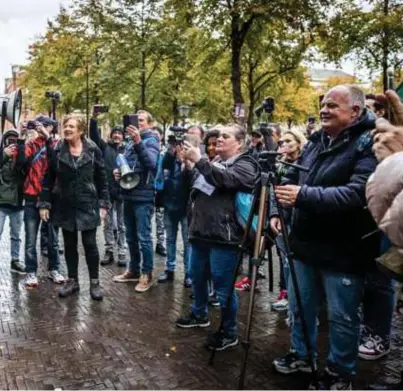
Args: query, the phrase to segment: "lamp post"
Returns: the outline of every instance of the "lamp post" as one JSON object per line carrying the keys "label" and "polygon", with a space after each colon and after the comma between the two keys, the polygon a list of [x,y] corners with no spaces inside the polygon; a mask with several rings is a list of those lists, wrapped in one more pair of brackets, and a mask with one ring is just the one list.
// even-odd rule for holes
{"label": "lamp post", "polygon": [[17,84],[16,86],[17,75],[18,71],[19,73],[20,67],[19,65],[12,65],[11,67],[12,71],[13,85],[13,90],[16,90]]}
{"label": "lamp post", "polygon": [[190,106],[188,105],[182,105],[178,107],[178,112],[181,119],[182,117],[182,126],[185,126],[186,120],[189,116],[190,112]]}

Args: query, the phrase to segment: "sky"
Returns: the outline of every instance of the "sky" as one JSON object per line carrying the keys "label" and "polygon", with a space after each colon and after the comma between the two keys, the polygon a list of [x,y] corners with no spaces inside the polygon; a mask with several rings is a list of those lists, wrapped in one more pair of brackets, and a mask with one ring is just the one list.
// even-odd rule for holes
{"label": "sky", "polygon": [[[4,84],[4,79],[8,77],[12,77],[11,64],[19,64],[23,65],[27,63],[28,51],[29,45],[33,43],[36,37],[46,32],[47,20],[52,19],[57,15],[60,5],[67,7],[71,2],[71,0],[0,0],[0,93],[2,93]],[[343,70],[352,74],[354,71],[354,64],[346,61],[343,65]],[[325,67],[329,69],[335,68],[330,63]],[[323,67],[324,64],[315,64],[315,67]]]}
{"label": "sky", "polygon": [[44,33],[46,29],[48,19],[54,18],[57,14],[61,4],[67,6],[71,0],[0,0],[0,94],[4,89],[4,79],[8,77],[12,77],[11,64],[26,64],[28,55],[28,47],[35,41],[35,37]]}

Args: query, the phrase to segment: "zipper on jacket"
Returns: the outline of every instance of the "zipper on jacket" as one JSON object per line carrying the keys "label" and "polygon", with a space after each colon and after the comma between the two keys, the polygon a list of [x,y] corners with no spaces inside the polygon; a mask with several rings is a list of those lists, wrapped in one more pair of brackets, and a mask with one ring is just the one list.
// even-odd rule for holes
{"label": "zipper on jacket", "polygon": [[229,222],[228,215],[226,215],[226,223],[228,235],[228,240],[230,243],[231,239],[231,235],[230,226]]}

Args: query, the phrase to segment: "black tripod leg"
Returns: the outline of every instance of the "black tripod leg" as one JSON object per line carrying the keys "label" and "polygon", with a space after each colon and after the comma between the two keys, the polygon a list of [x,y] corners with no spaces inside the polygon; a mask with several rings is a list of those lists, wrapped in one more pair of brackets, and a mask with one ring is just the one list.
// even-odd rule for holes
{"label": "black tripod leg", "polygon": [[[258,194],[256,188],[246,226],[243,238],[239,248],[238,260],[235,268],[233,272],[233,279],[231,287],[226,300],[226,306],[222,311],[220,325],[218,331],[221,332],[224,330],[224,312],[229,310],[230,306],[237,277],[237,273],[243,261],[243,256],[246,250],[246,246],[248,242],[251,231],[255,208],[258,200]],[[209,362],[209,365],[213,365],[216,352],[215,350],[212,350]]]}

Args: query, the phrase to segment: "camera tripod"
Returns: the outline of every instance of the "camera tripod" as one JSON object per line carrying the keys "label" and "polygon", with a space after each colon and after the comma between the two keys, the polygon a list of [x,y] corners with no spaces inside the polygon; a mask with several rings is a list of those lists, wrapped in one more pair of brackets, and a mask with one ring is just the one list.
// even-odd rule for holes
{"label": "camera tripod", "polygon": [[[221,321],[218,332],[224,331],[224,313],[229,309],[230,305],[238,270],[243,261],[243,256],[246,251],[251,231],[257,205],[259,205],[258,210],[258,218],[253,251],[253,255],[250,261],[252,265],[251,286],[246,326],[242,343],[244,349],[238,385],[238,389],[244,389],[246,369],[249,351],[251,343],[250,337],[252,324],[256,289],[257,275],[258,269],[263,260],[268,237],[267,232],[271,228],[267,227],[268,215],[270,208],[270,195],[274,193],[274,187],[277,182],[275,167],[276,157],[279,155],[275,152],[264,152],[260,154],[259,161],[262,169],[260,181],[257,184],[254,191],[252,203],[247,222],[243,238],[239,246],[238,261],[233,276],[233,282],[227,298],[227,302],[222,314]],[[316,389],[318,389],[317,372],[313,357],[311,346],[309,342],[308,330],[304,314],[298,281],[296,274],[293,256],[290,246],[287,229],[284,220],[283,208],[278,203],[278,216],[280,220],[282,234],[284,238],[285,256],[289,261],[290,274],[302,328],[304,340],[307,350],[309,363],[312,373],[312,379]],[[307,169],[298,165],[285,162],[281,162],[300,170],[307,171]],[[215,350],[213,350],[210,359],[210,365],[212,365],[215,357]]]}

